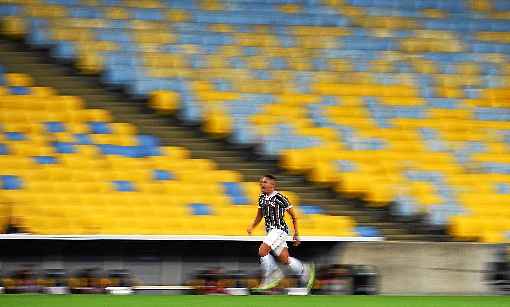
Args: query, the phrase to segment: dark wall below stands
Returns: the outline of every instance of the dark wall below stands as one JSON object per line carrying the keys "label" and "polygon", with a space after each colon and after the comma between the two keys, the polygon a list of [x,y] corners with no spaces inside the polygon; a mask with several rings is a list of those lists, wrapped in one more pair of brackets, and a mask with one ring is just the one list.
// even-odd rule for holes
{"label": "dark wall below stands", "polygon": [[[116,269],[128,269],[144,284],[158,285],[163,284],[178,285],[185,281],[191,273],[197,270],[215,266],[221,266],[228,270],[242,269],[248,271],[256,271],[259,265],[258,249],[260,242],[214,241],[170,241],[112,240],[0,240],[0,274],[7,274],[26,264],[33,264],[35,270],[52,269],[65,269],[69,274],[81,269],[95,267],[105,270]],[[320,264],[336,263],[338,259],[338,252],[343,243],[331,242],[304,242],[298,247],[290,247],[290,253],[297,258],[307,261],[313,260]]]}

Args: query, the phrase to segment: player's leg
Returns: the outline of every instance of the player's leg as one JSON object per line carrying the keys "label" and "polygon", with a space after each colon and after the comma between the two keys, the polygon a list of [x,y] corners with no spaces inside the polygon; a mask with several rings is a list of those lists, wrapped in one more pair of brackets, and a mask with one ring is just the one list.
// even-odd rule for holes
{"label": "player's leg", "polygon": [[259,256],[262,257],[263,257],[269,254],[271,250],[271,247],[267,244],[263,242],[260,246],[259,249]]}
{"label": "player's leg", "polygon": [[275,261],[274,257],[270,253],[271,249],[271,245],[274,244],[275,234],[270,232],[266,237],[261,245],[260,244],[259,251],[260,261],[263,274],[261,284],[256,288],[260,290],[265,290],[270,289],[276,286],[283,277],[283,275]]}
{"label": "player's leg", "polygon": [[300,277],[300,281],[303,287],[310,289],[313,285],[315,277],[315,269],[313,263],[309,264],[305,264],[296,258],[290,256],[288,251],[288,247],[286,246],[281,249],[278,255],[278,261],[286,266],[289,271],[296,275]]}
{"label": "player's leg", "polygon": [[289,256],[288,247],[282,246],[280,250],[278,252],[277,261],[284,265],[289,265]]}
{"label": "player's leg", "polygon": [[278,256],[278,261],[283,264],[287,266],[287,267],[293,274],[298,275],[300,276],[304,274],[306,270],[306,266],[299,260],[296,258],[290,256],[287,247],[283,247],[285,248],[282,248]]}
{"label": "player's leg", "polygon": [[278,269],[278,267],[273,256],[270,254],[271,248],[268,244],[264,243],[262,243],[259,248],[259,252],[261,267],[263,273],[263,277],[264,279],[262,283],[264,283],[264,281],[269,282],[270,277],[274,270]]}

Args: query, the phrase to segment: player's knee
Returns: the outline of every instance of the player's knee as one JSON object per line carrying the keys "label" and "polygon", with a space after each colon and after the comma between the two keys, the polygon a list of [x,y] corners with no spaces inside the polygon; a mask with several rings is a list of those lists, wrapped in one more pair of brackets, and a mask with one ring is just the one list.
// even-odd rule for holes
{"label": "player's knee", "polygon": [[269,254],[270,250],[269,248],[263,245],[259,247],[259,256],[262,257],[263,257]]}
{"label": "player's knee", "polygon": [[288,265],[289,263],[289,259],[288,255],[281,255],[279,258],[280,263],[285,264],[283,265]]}

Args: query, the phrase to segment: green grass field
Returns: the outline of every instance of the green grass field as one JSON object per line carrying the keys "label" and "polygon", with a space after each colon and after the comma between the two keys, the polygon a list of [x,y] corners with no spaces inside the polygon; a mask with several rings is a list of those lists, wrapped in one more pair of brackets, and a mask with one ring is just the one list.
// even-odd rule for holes
{"label": "green grass field", "polygon": [[279,307],[287,306],[292,307],[325,307],[332,306],[355,307],[431,307],[436,306],[459,307],[475,307],[510,306],[510,296],[505,297],[499,296],[395,296],[308,296],[304,297],[296,296],[249,296],[243,297],[221,296],[173,296],[141,295],[121,296],[99,295],[66,295],[62,296],[38,295],[0,295],[0,307],[136,307],[170,307],[174,306],[195,307]]}

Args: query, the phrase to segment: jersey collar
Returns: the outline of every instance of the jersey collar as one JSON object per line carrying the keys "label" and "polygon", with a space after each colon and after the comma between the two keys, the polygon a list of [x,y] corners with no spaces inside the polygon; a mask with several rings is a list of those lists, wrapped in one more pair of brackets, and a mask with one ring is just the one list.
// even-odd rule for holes
{"label": "jersey collar", "polygon": [[278,192],[279,191],[274,190],[271,194],[268,195],[264,195],[264,198],[267,199],[274,197]]}

